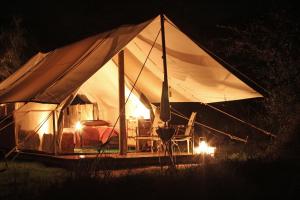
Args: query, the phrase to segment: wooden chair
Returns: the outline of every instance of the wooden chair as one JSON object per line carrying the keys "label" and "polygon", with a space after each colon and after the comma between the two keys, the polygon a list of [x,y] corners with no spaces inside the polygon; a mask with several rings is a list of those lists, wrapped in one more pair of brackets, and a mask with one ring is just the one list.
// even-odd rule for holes
{"label": "wooden chair", "polygon": [[186,142],[187,146],[187,152],[190,153],[190,144],[192,147],[193,142],[193,138],[194,124],[196,117],[197,112],[192,112],[190,117],[188,123],[185,128],[184,134],[180,134],[180,127],[178,127],[174,137],[172,138],[173,150],[176,147],[180,150],[178,142]]}
{"label": "wooden chair", "polygon": [[[162,122],[159,117],[159,113],[158,109],[155,109],[155,112],[153,121],[149,132],[148,135],[137,135],[135,138],[137,142],[137,148],[139,145],[139,140],[143,140],[150,141],[151,151],[152,152],[153,152],[155,148],[158,152],[160,147],[161,141],[159,137],[156,132],[156,130]],[[155,141],[156,145],[154,147],[154,143]]]}

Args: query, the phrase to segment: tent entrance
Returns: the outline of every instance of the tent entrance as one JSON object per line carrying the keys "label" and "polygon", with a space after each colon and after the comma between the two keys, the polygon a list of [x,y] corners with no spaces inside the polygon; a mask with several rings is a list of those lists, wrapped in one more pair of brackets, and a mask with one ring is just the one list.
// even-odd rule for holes
{"label": "tent entrance", "polygon": [[[61,153],[97,153],[100,143],[105,143],[109,138],[108,152],[119,152],[119,120],[118,77],[118,68],[112,59],[92,76],[79,88],[76,96],[70,105],[64,110],[63,131],[61,138]],[[126,104],[126,124],[128,151],[136,150],[136,140],[134,139],[138,131],[138,124],[142,124],[139,120],[145,121],[145,123],[151,123],[151,107],[149,103],[143,99],[145,96],[134,90],[131,94]],[[125,76],[125,99],[129,96],[132,87],[129,80]]]}

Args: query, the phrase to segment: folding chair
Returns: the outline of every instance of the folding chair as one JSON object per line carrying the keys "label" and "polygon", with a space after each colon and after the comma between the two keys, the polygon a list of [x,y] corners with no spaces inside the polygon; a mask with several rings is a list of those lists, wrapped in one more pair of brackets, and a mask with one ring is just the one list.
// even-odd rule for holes
{"label": "folding chair", "polygon": [[187,125],[186,125],[184,134],[179,134],[179,127],[177,130],[174,137],[172,139],[173,147],[176,146],[179,148],[179,146],[178,142],[186,142],[187,146],[187,152],[190,153],[190,144],[192,147],[193,142],[193,138],[194,124],[196,117],[197,112],[192,112]]}

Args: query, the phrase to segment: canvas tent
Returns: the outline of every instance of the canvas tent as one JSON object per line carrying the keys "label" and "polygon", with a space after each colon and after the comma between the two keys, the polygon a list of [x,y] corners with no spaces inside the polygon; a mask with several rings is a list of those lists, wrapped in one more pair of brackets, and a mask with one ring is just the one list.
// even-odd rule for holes
{"label": "canvas tent", "polygon": [[[135,82],[151,48],[154,45],[136,84],[130,101],[127,106],[131,106],[133,111],[138,103],[141,110],[149,105],[143,103],[145,99],[151,103],[160,102],[161,88],[163,77],[163,68],[161,52],[161,38],[156,36],[160,33],[160,18],[157,17],[140,24],[123,26],[82,40],[46,53],[39,53],[34,56],[14,74],[9,77],[0,84],[0,104],[16,103],[16,110],[14,116],[16,129],[32,129],[40,124],[41,115],[46,116],[49,129],[40,131],[40,139],[45,132],[53,133],[53,126],[59,127],[58,120],[60,112],[69,101],[71,95],[79,94],[87,96],[89,100],[98,104],[100,118],[112,122],[116,121],[118,114],[118,59],[117,55],[120,50],[125,50],[125,79],[127,95]],[[165,28],[168,64],[170,93],[170,102],[201,102],[208,103],[253,98],[263,96],[239,79],[197,45],[175,25],[168,18],[165,23]],[[143,97],[143,102],[139,100]],[[30,102],[25,104],[21,102]],[[134,113],[126,113],[129,115]]]}

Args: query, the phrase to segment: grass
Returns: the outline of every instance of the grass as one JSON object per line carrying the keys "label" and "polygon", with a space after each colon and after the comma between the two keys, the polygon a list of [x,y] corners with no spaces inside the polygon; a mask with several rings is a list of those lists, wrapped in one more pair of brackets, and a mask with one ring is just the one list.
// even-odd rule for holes
{"label": "grass", "polygon": [[[115,199],[121,196],[132,199],[160,199],[164,198],[171,199],[203,198],[201,199],[216,198],[247,199],[268,198],[291,198],[299,193],[300,189],[300,174],[299,169],[300,165],[300,161],[273,161],[251,160],[243,161],[230,159],[232,160],[222,160],[216,163],[208,163],[204,165],[198,166],[181,167],[176,170],[164,170],[162,171],[158,168],[151,168],[144,170],[137,171],[133,169],[121,176],[115,176],[107,171],[106,176],[100,176],[92,178],[87,176],[76,177],[71,173],[65,170],[57,168],[50,168],[37,163],[19,162],[9,163],[10,169],[0,174],[0,199],[89,199],[101,199],[106,198]],[[105,174],[102,170],[99,174]]]}
{"label": "grass", "polygon": [[[26,162],[8,162],[8,169],[0,174],[0,199],[35,199],[39,197],[42,192],[47,190],[54,185],[58,185],[63,183],[67,178],[70,173],[65,170],[59,168],[47,167],[43,165],[38,163]],[[0,161],[0,165],[3,170],[4,167],[4,163]]]}

